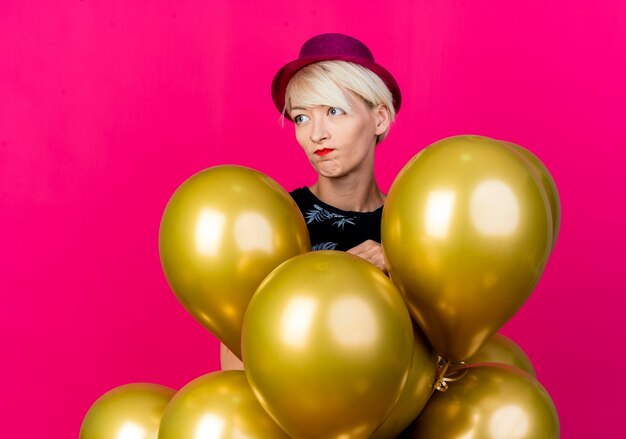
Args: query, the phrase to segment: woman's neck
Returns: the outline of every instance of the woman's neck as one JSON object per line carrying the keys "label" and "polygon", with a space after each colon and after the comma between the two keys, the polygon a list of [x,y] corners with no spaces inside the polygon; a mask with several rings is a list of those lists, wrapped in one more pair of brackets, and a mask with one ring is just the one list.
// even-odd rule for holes
{"label": "woman's neck", "polygon": [[371,174],[366,176],[352,175],[348,175],[341,178],[325,178],[320,176],[317,182],[310,187],[311,192],[319,199],[325,203],[345,211],[366,212],[371,212],[383,205],[386,196],[380,189],[372,172]]}

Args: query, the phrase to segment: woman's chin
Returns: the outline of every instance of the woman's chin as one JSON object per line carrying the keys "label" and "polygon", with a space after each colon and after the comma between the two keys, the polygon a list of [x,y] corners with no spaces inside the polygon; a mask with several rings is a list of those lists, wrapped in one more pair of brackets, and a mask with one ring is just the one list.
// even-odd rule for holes
{"label": "woman's chin", "polygon": [[324,177],[331,178],[340,176],[342,170],[340,166],[336,163],[332,161],[328,160],[317,164],[318,165],[314,167],[319,175]]}

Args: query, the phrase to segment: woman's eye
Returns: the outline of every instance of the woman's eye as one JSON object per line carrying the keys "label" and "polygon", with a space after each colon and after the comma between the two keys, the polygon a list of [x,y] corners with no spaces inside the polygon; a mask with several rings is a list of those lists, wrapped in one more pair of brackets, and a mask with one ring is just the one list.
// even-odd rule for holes
{"label": "woman's eye", "polygon": [[296,124],[301,124],[307,121],[308,120],[308,116],[300,114],[300,115],[295,116],[294,119],[293,119]]}
{"label": "woman's eye", "polygon": [[341,108],[335,107],[330,107],[328,111],[328,114],[332,116],[337,116],[345,113]]}

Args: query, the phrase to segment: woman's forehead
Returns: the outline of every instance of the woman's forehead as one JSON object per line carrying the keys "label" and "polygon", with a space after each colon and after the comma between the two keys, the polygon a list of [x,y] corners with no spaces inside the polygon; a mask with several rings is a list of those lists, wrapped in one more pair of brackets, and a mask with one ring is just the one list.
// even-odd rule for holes
{"label": "woman's forehead", "polygon": [[359,102],[360,96],[352,91],[342,87],[340,95],[329,95],[326,93],[316,93],[315,90],[310,90],[305,93],[298,93],[298,95],[288,97],[288,105],[290,109],[298,109],[310,108],[320,106],[334,107],[334,106],[351,108],[351,107]]}

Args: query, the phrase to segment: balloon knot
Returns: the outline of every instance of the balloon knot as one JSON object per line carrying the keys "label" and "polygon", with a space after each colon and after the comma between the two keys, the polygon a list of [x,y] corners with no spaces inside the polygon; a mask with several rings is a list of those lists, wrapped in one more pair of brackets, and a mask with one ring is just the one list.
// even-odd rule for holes
{"label": "balloon knot", "polygon": [[[448,369],[452,366],[452,361],[446,360],[440,357],[440,360],[438,366],[438,376],[433,386],[433,389],[438,391],[443,392],[447,391],[449,387],[448,383],[460,380],[462,378],[465,376],[468,370],[467,368],[461,369],[462,370],[455,369],[448,373]],[[458,366],[464,366],[467,365],[463,362],[459,362]]]}

